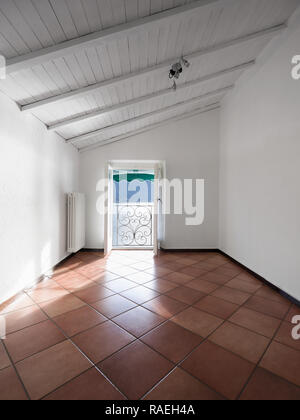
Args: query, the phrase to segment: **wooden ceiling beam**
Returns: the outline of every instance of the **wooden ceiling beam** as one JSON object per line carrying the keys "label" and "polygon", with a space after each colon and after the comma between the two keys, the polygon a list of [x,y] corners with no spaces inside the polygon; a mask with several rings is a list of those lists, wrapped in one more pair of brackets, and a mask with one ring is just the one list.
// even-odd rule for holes
{"label": "wooden ceiling beam", "polygon": [[143,114],[137,117],[112,125],[90,132],[71,138],[67,139],[65,143],[76,143],[82,141],[88,140],[89,138],[109,133],[112,131],[110,130],[119,129],[125,127],[131,123],[136,123],[152,117],[158,116],[162,114],[176,110],[184,106],[191,105],[195,104],[196,105],[203,100],[213,98],[217,96],[225,94],[234,88],[234,85],[230,85],[225,87],[188,100],[183,102],[178,103],[165,108],[160,109],[149,113]]}
{"label": "wooden ceiling beam", "polygon": [[83,122],[102,117],[110,113],[124,110],[131,106],[139,105],[157,98],[162,98],[175,96],[177,92],[185,90],[192,87],[196,87],[206,82],[214,80],[226,75],[245,70],[255,65],[255,60],[248,62],[211,74],[205,76],[196,80],[188,82],[182,85],[178,85],[176,91],[172,88],[173,87],[147,95],[119,104],[107,108],[103,108],[86,114],[63,120],[48,126],[48,131],[56,131],[74,124]]}
{"label": "wooden ceiling beam", "polygon": [[[62,103],[87,96],[103,89],[117,86],[140,78],[152,76],[165,70],[168,71],[170,66],[180,57],[174,57],[174,58],[159,64],[142,70],[104,81],[81,88],[65,93],[52,96],[20,107],[21,111],[26,112],[33,112],[41,108]],[[230,41],[221,43],[211,47],[206,48],[186,56],[185,57],[191,64],[201,58],[207,55],[219,52],[231,47],[242,45],[252,40],[262,39],[267,37],[270,38],[281,32],[286,28],[286,24],[281,24],[237,38]]]}
{"label": "wooden ceiling beam", "polygon": [[94,143],[94,144],[78,149],[80,153],[86,152],[92,150],[114,143],[128,139],[139,134],[151,131],[154,129],[162,127],[173,122],[177,122],[183,119],[189,118],[198,115],[211,111],[221,108],[219,103],[215,103],[204,107],[198,108],[195,110],[182,114],[182,115],[170,118],[158,123],[148,125],[148,126],[141,129],[131,131],[119,136],[114,137],[110,139]]}
{"label": "wooden ceiling beam", "polygon": [[233,0],[198,0],[182,6],[174,8],[126,23],[119,25],[63,42],[59,44],[7,60],[7,74],[13,73],[39,65],[77,52],[82,49],[97,46],[111,42],[129,35],[138,31],[146,31],[154,25],[161,25],[176,18],[191,15],[204,8],[209,7],[215,4],[220,3],[228,2]]}

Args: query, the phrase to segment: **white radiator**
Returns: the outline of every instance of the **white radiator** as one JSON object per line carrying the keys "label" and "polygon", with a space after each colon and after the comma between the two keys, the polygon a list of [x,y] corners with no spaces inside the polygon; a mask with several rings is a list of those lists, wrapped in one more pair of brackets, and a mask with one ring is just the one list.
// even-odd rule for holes
{"label": "white radiator", "polygon": [[68,236],[67,240],[68,252],[75,253],[85,247],[85,195],[78,193],[72,193],[68,195]]}

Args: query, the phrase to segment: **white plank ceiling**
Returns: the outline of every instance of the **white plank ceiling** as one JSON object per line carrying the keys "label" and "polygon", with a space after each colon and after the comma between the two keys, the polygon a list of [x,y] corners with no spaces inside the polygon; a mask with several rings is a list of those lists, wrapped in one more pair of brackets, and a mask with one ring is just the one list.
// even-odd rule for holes
{"label": "white plank ceiling", "polygon": [[[273,37],[280,34],[289,18],[299,5],[299,0],[100,0],[0,0],[0,53],[6,57],[9,69],[11,63],[21,62],[21,68],[12,67],[5,80],[0,81],[0,90],[18,103],[22,112],[31,112],[45,124],[79,149],[84,149],[117,140],[169,120],[216,107],[241,75],[249,67],[255,64],[255,60]],[[187,57],[192,64],[179,79],[177,91],[173,91],[168,75],[170,65],[182,57]],[[89,34],[96,34],[97,40],[91,44],[82,43]],[[53,47],[61,52],[54,58],[48,52],[53,51]],[[75,41],[76,47],[71,50],[63,49]],[[108,30],[109,37],[101,38]],[[34,56],[36,61],[25,61]]]}

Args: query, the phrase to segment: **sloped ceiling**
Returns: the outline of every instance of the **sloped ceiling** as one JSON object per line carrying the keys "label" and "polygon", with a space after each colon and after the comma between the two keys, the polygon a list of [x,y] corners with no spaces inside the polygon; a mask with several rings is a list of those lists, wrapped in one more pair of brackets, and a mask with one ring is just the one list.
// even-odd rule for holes
{"label": "sloped ceiling", "polygon": [[[0,53],[7,58],[7,79],[0,81],[0,89],[19,104],[21,112],[31,112],[46,125],[80,150],[103,145],[176,118],[216,108],[244,71],[254,65],[257,57],[273,37],[277,36],[284,30],[286,22],[299,5],[299,0],[199,0],[195,1],[179,0],[0,0]],[[175,92],[168,76],[170,66],[182,57],[188,58],[192,66],[185,68]]]}

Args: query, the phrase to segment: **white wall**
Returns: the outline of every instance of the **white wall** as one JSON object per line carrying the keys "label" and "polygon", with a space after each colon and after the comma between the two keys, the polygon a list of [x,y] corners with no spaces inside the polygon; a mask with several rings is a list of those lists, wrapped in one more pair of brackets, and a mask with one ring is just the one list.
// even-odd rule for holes
{"label": "white wall", "polygon": [[242,78],[233,92],[225,100],[221,114],[221,158],[220,181],[220,246],[222,250],[294,297],[300,300],[300,120],[299,116],[300,104],[300,81],[293,80],[291,76],[291,61],[293,56],[300,53],[300,13],[293,18],[289,30],[281,37],[273,42],[260,59],[256,68]]}
{"label": "white wall", "polygon": [[0,93],[0,243],[1,276],[0,285],[0,303],[4,301],[34,282],[38,277],[57,263],[66,256],[66,202],[65,193],[76,190],[78,186],[79,155],[76,149],[66,144],[54,134],[50,134],[42,124],[31,115],[23,115],[15,104]]}
{"label": "white wall", "polygon": [[219,111],[217,110],[173,123],[146,133],[141,134],[118,143],[110,144],[92,151],[84,152],[81,156],[81,190],[87,195],[87,246],[91,248],[104,248],[104,218],[96,211],[96,205],[99,194],[96,190],[97,182],[105,177],[105,165],[110,160],[155,160],[166,161],[167,178],[170,180],[174,178],[185,179],[205,179],[206,184],[205,207],[205,220],[203,225],[197,227],[185,226],[185,216],[177,215],[166,216],[166,240],[163,245],[169,249],[216,248],[218,244],[218,213],[219,141]]}

